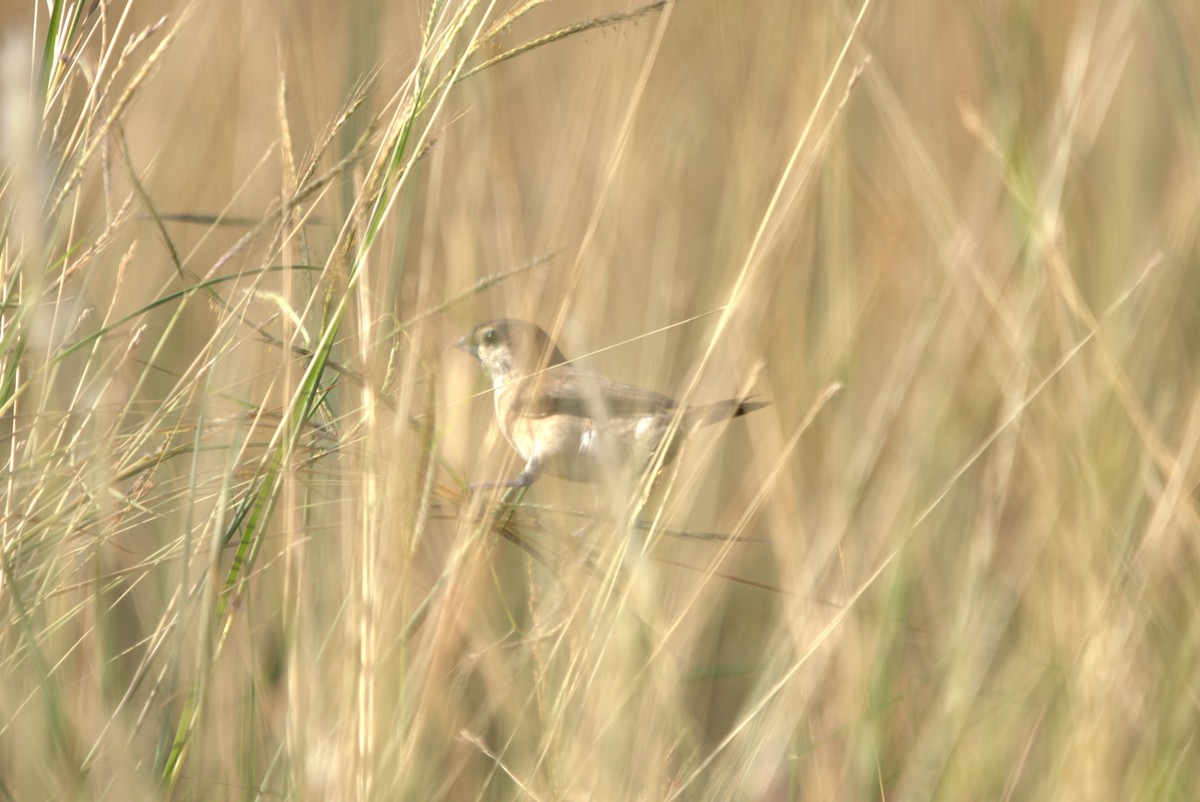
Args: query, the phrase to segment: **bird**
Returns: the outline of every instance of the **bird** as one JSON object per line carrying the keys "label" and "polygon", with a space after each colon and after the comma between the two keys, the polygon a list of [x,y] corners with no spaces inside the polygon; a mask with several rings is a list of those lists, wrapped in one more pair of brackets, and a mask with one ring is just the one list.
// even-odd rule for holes
{"label": "bird", "polygon": [[770,405],[766,402],[732,399],[696,406],[683,406],[671,397],[638,386],[622,383],[571,364],[547,332],[534,323],[513,319],[498,319],[479,324],[452,344],[475,358],[492,384],[496,421],[503,435],[526,463],[520,474],[512,479],[470,485],[474,489],[497,488],[528,488],[544,474],[574,482],[600,484],[628,475],[628,471],[644,472],[649,466],[677,416],[680,420],[676,434],[666,446],[663,465],[676,457],[684,438],[698,428],[744,415]]}

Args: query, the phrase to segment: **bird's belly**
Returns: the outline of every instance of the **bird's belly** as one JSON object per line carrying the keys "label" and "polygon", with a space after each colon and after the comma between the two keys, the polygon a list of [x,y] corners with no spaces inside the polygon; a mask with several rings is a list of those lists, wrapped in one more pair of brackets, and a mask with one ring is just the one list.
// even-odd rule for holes
{"label": "bird's belly", "polygon": [[666,417],[648,416],[642,418],[598,420],[580,416],[558,415],[526,421],[526,431],[513,438],[513,445],[528,462],[536,456],[545,472],[570,481],[583,482],[616,481],[631,472],[641,472],[649,462],[664,432]]}

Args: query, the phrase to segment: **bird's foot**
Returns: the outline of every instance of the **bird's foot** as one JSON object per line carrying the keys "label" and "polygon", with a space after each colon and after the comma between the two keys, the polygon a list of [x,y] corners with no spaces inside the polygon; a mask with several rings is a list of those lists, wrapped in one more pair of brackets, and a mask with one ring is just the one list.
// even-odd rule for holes
{"label": "bird's foot", "polygon": [[477,483],[470,484],[469,488],[473,491],[485,490],[503,488],[525,488],[530,486],[536,480],[537,476],[525,470],[515,478],[508,480]]}

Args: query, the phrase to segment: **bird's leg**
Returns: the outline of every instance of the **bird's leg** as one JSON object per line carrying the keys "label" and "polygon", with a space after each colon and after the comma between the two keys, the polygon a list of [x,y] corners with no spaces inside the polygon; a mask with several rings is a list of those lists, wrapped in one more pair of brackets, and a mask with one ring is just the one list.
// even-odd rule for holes
{"label": "bird's leg", "polygon": [[508,480],[474,483],[469,485],[470,489],[475,490],[481,490],[501,488],[524,488],[529,486],[535,481],[537,477],[527,471],[524,471],[516,477]]}
{"label": "bird's leg", "polygon": [[470,490],[481,490],[501,488],[526,488],[533,484],[540,476],[542,468],[535,460],[530,460],[520,474],[514,479],[470,484]]}

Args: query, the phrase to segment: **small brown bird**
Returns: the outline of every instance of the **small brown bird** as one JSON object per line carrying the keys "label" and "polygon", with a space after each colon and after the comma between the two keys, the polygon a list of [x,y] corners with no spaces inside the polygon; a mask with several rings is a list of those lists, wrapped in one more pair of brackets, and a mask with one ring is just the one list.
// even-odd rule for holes
{"label": "small brown bird", "polygon": [[493,385],[496,417],[502,433],[526,462],[523,472],[511,480],[478,484],[474,488],[528,487],[544,473],[577,482],[607,482],[629,470],[641,471],[648,467],[676,415],[681,418],[678,433],[667,447],[664,463],[675,457],[683,438],[699,427],[747,414],[768,404],[734,399],[682,409],[674,399],[636,386],[621,383],[572,365],[540,326],[519,320],[503,319],[482,323],[453,344],[476,358]]}

